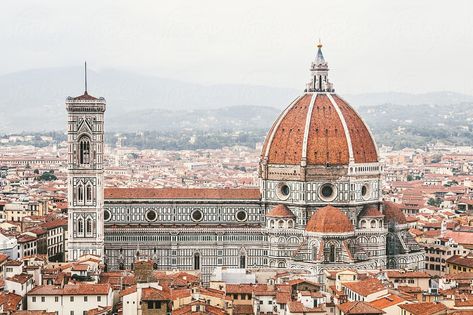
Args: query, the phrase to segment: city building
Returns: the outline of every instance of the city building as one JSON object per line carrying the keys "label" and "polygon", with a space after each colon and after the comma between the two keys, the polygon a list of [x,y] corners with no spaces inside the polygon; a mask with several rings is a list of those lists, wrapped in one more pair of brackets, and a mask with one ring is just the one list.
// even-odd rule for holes
{"label": "city building", "polygon": [[69,260],[74,260],[84,254],[95,254],[101,256],[109,269],[132,269],[135,262],[144,258],[152,261],[155,269],[166,270],[192,270],[202,273],[203,282],[207,284],[215,267],[252,268],[261,267],[303,269],[321,277],[325,269],[344,269],[348,267],[359,269],[401,268],[423,269],[424,252],[409,233],[406,218],[397,204],[382,201],[381,188],[381,177],[383,170],[375,141],[364,121],[349,104],[334,92],[333,84],[328,79],[329,68],[319,44],[315,60],[310,67],[311,78],[304,92],[285,109],[269,131],[262,149],[259,167],[260,189],[161,188],[103,188],[103,144],[105,99],[91,96],[86,90],[82,96],[67,98],[68,124],[68,158]]}

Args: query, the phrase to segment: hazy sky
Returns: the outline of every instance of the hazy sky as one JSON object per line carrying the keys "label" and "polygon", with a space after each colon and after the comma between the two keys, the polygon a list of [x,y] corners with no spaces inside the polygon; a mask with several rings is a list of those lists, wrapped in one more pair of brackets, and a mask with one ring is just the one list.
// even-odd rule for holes
{"label": "hazy sky", "polygon": [[449,90],[473,94],[473,1],[412,1],[363,0],[349,1],[273,1],[246,0],[232,1],[217,0],[179,1],[125,1],[3,0],[0,13],[0,35],[1,49],[0,74],[35,68],[71,66],[82,64],[85,58],[93,69],[116,68],[205,84],[231,83],[287,87],[303,89],[308,77],[308,67],[315,55],[315,43],[320,36],[324,45],[324,54],[332,70],[330,76],[335,88],[341,93],[353,93],[394,91],[419,92]]}

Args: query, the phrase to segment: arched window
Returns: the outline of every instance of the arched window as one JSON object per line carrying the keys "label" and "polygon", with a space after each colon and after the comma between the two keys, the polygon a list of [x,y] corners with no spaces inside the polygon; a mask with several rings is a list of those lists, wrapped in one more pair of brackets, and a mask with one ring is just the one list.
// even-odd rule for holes
{"label": "arched window", "polygon": [[294,226],[294,221],[293,220],[289,220],[288,223],[288,228],[293,228]]}
{"label": "arched window", "polygon": [[86,219],[86,234],[92,234],[92,220],[90,217]]}
{"label": "arched window", "polygon": [[90,183],[86,185],[86,202],[92,202],[92,186]]}
{"label": "arched window", "polygon": [[278,223],[278,228],[283,228],[284,222],[283,220],[279,220]]}
{"label": "arched window", "polygon": [[370,225],[371,228],[376,228],[376,221],[375,220],[371,220]]}
{"label": "arched window", "polygon": [[78,188],[78,200],[79,202],[83,202],[84,198],[84,187],[82,183],[79,183]]}
{"label": "arched window", "polygon": [[200,268],[200,255],[199,253],[195,253],[194,256],[194,270],[199,270]]}
{"label": "arched window", "polygon": [[326,263],[327,262],[335,262],[336,260],[336,248],[335,244],[327,244],[324,249],[324,254]]}
{"label": "arched window", "polygon": [[270,228],[274,228],[274,220],[270,220]]}
{"label": "arched window", "polygon": [[361,220],[360,225],[360,226],[362,229],[366,228],[366,221],[365,220]]}
{"label": "arched window", "polygon": [[84,225],[83,218],[79,218],[77,222],[77,230],[79,234],[83,234],[84,232]]}
{"label": "arched window", "polygon": [[243,253],[241,253],[240,256],[240,268],[246,268],[246,255]]}
{"label": "arched window", "polygon": [[84,136],[80,138],[79,143],[79,163],[82,164],[89,164],[90,162],[90,138],[86,136]]}

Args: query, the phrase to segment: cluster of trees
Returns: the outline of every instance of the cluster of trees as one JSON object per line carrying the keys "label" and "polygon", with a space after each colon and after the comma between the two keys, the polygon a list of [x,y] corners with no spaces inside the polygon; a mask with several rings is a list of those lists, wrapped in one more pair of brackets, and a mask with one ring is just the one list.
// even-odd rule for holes
{"label": "cluster of trees", "polygon": [[[138,149],[185,150],[210,149],[219,149],[225,147],[238,145],[250,147],[255,147],[257,143],[264,141],[267,130],[259,129],[240,131],[226,130],[194,130],[172,131],[147,131],[139,133],[123,133],[119,136],[125,137],[124,146],[132,146]],[[109,134],[106,137],[106,142],[110,145],[115,145],[118,136]]]}
{"label": "cluster of trees", "polygon": [[390,104],[375,106],[368,106],[360,107],[359,112],[370,127],[374,134],[378,144],[382,144],[392,146],[396,149],[401,149],[407,147],[422,148],[428,144],[440,141],[447,144],[458,145],[473,145],[473,137],[470,136],[473,129],[473,108],[472,104],[463,103],[448,106],[440,105],[394,105]]}

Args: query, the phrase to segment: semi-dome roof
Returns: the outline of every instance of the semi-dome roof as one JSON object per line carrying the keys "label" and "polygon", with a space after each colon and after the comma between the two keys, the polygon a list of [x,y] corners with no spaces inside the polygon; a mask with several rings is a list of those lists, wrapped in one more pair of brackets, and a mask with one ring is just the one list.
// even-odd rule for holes
{"label": "semi-dome roof", "polygon": [[271,209],[266,215],[267,217],[280,218],[294,218],[295,216],[292,212],[286,205],[280,204]]}
{"label": "semi-dome roof", "polygon": [[305,93],[292,102],[274,123],[265,140],[261,156],[262,160],[267,164],[284,165],[347,165],[351,163],[370,163],[378,161],[377,149],[373,138],[367,126],[353,108],[345,101],[334,93],[333,85],[328,78],[329,69],[322,52],[322,46],[319,42],[316,57],[310,68],[311,78],[307,85]]}
{"label": "semi-dome roof", "polygon": [[377,205],[373,205],[365,205],[359,215],[360,218],[365,217],[382,217],[384,216],[379,210]]}
{"label": "semi-dome roof", "polygon": [[352,232],[354,229],[352,224],[348,217],[339,209],[330,205],[317,209],[308,222],[305,230],[309,232],[326,233],[343,233]]}
{"label": "semi-dome roof", "polygon": [[266,160],[268,164],[300,165],[302,161],[306,161],[307,165],[347,165],[351,161],[357,163],[369,163],[378,161],[377,149],[371,134],[364,122],[352,107],[336,94],[324,92],[307,92],[294,101],[281,115],[273,125],[265,140],[262,152],[262,158]]}
{"label": "semi-dome roof", "polygon": [[389,201],[384,201],[384,211],[385,219],[386,223],[393,222],[397,224],[406,224],[407,222],[405,215],[397,204]]}

